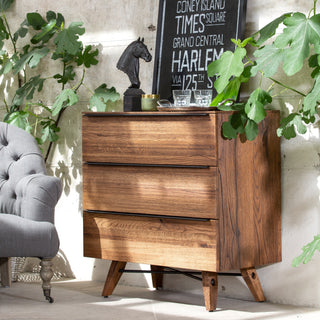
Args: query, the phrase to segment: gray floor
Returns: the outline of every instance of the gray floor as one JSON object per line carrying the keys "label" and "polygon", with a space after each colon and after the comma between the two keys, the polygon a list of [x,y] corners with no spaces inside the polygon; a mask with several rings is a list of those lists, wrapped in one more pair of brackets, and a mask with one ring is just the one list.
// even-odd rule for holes
{"label": "gray floor", "polygon": [[58,319],[97,320],[101,319],[114,320],[118,319],[161,320],[198,319],[211,319],[236,320],[253,319],[257,320],[286,319],[320,319],[320,309],[300,308],[289,306],[245,301],[222,298],[218,298],[218,309],[214,312],[207,312],[204,307],[202,295],[183,293],[177,293],[165,291],[155,291],[142,288],[118,286],[112,296],[105,298],[100,295],[103,287],[103,283],[97,282],[66,281],[53,283],[53,294],[55,301],[52,305],[44,300],[39,284],[13,283],[12,288],[0,288],[0,319],[13,319],[17,320],[26,319],[30,320],[35,319]]}

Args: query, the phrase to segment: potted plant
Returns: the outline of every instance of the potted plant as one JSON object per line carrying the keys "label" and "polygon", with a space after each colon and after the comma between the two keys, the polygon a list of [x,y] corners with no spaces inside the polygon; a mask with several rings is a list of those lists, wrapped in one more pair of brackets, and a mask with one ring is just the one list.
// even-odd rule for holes
{"label": "potted plant", "polygon": [[[234,52],[228,51],[224,52],[219,59],[208,65],[208,76],[216,78],[214,84],[217,94],[211,105],[216,106],[221,110],[231,110],[235,111],[223,125],[222,132],[226,138],[233,139],[239,135],[245,135],[248,140],[254,140],[258,133],[258,125],[266,116],[266,110],[272,107],[272,102],[274,98],[273,92],[276,86],[295,93],[301,97],[300,102],[282,118],[277,132],[278,136],[282,136],[287,139],[295,138],[299,134],[305,134],[308,126],[318,121],[320,97],[320,15],[316,11],[318,0],[313,0],[313,6],[308,15],[298,12],[292,12],[284,14],[272,21],[260,30],[242,41],[232,39],[236,47]],[[303,247],[303,253],[293,261],[293,266],[298,266],[301,262],[306,263],[311,259],[316,250],[320,251],[320,235],[316,235],[313,241]],[[307,72],[311,85],[306,92],[294,87],[290,77],[298,74],[303,69]],[[247,101],[237,101],[241,85],[254,79],[258,85],[250,92]],[[285,73],[281,80],[275,79],[279,71]]]}
{"label": "potted plant", "polygon": [[[98,111],[105,111],[109,103],[119,100],[120,96],[114,87],[108,88],[106,84],[102,84],[94,90],[90,89],[85,82],[86,71],[91,67],[98,64],[98,49],[90,45],[85,45],[78,38],[86,32],[82,22],[71,22],[68,26],[62,14],[48,11],[44,18],[37,12],[26,13],[26,18],[15,32],[11,28],[5,13],[13,4],[15,0],[0,0],[0,75],[7,79],[15,79],[15,82],[7,81],[6,91],[14,91],[13,98],[8,100],[3,96],[3,102],[7,111],[3,120],[26,130],[35,136],[39,144],[47,146],[44,156],[47,161],[53,143],[58,140],[59,125],[62,115],[66,109],[75,106],[79,100],[79,88],[85,88],[88,93],[87,97],[90,109],[94,108]],[[52,105],[47,100],[45,94],[41,94],[46,86],[57,89],[57,94]],[[41,62],[45,60],[47,64],[53,64],[54,74],[48,76]]]}

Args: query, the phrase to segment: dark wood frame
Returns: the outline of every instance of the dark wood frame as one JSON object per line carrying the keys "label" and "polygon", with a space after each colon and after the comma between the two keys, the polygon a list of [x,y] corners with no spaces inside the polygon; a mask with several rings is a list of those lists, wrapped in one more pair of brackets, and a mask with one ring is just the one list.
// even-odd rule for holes
{"label": "dark wood frame", "polygon": [[[153,89],[152,88],[153,93],[160,94],[160,99],[167,99],[171,100],[171,92],[173,88],[169,78],[173,73],[166,74],[166,77],[161,76],[161,70],[170,66],[165,66],[163,60],[164,55],[172,54],[173,49],[169,52],[163,49],[172,39],[168,31],[172,30],[174,21],[168,19],[168,12],[172,14],[172,3],[178,1],[172,0],[160,0],[159,5],[158,23],[157,30],[156,48],[154,60]],[[245,26],[245,18],[246,14],[247,0],[238,0],[238,10],[237,15],[238,19],[236,24],[232,26],[231,31],[226,23],[223,29],[228,31],[223,31],[224,35],[224,51],[229,50],[235,50],[235,45],[231,42],[231,38],[243,38]],[[192,89],[203,89],[208,88],[208,82],[206,81],[202,84],[197,83],[197,88]],[[217,30],[211,26],[209,31],[201,33],[207,35],[212,34],[212,30]],[[212,13],[214,11],[205,11],[208,13]],[[174,89],[180,89],[179,87],[175,86]],[[169,3],[171,6],[168,10]],[[172,59],[169,60],[172,64]],[[212,86],[212,81],[209,85]]]}

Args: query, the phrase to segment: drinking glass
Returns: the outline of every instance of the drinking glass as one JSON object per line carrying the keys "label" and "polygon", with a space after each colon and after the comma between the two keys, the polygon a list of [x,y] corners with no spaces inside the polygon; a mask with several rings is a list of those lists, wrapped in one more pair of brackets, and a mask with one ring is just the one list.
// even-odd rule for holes
{"label": "drinking glass", "polygon": [[203,89],[199,90],[193,90],[195,102],[196,106],[209,107],[212,101],[212,90],[206,89]]}
{"label": "drinking glass", "polygon": [[179,107],[183,107],[190,106],[191,94],[191,90],[173,90],[173,92],[174,106]]}

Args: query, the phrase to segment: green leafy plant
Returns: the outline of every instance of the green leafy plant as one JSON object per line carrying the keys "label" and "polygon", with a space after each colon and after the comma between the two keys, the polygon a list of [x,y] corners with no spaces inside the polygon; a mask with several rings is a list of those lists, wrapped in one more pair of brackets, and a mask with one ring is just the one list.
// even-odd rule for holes
{"label": "green leafy plant", "polygon": [[[120,96],[114,87],[108,88],[106,84],[101,84],[96,90],[91,90],[85,83],[85,75],[87,69],[98,64],[98,50],[89,45],[84,45],[78,38],[86,32],[82,22],[72,22],[67,26],[61,13],[48,11],[44,18],[38,12],[27,13],[26,18],[15,32],[12,32],[5,13],[15,0],[0,0],[1,15],[0,20],[0,76],[17,79],[18,86],[13,83],[17,88],[12,99],[8,102],[4,97],[3,100],[6,110],[4,121],[15,125],[33,134],[40,145],[48,143],[45,159],[47,159],[53,143],[58,140],[59,124],[62,114],[66,109],[76,105],[79,100],[79,90],[82,86],[87,89],[88,95],[89,107],[98,111],[105,111],[109,103],[119,100]],[[57,95],[52,105],[47,103],[41,93],[45,87],[57,85]],[[54,64],[55,74],[48,76],[43,76],[41,62],[48,58]]]}
{"label": "green leafy plant", "polygon": [[[219,59],[208,65],[207,74],[211,77],[215,77],[214,86],[217,93],[211,105],[216,106],[221,110],[237,111],[230,115],[229,120],[222,125],[222,134],[229,139],[233,139],[240,135],[245,135],[248,140],[254,140],[258,133],[258,125],[266,116],[266,110],[272,107],[272,102],[275,96],[274,89],[277,85],[282,91],[288,90],[301,97],[299,104],[286,116],[281,119],[280,125],[277,131],[277,135],[290,139],[307,132],[307,126],[316,122],[319,111],[320,91],[320,14],[316,13],[317,0],[313,0],[313,6],[308,15],[298,12],[293,12],[284,14],[272,21],[263,28],[243,41],[232,39],[236,47],[234,52],[228,51],[224,52]],[[303,92],[289,84],[291,76],[299,74],[306,64],[310,67],[303,72],[310,70],[309,77],[311,85],[307,92]],[[304,247],[302,255],[293,261],[293,265],[297,266],[301,262],[308,262],[316,250],[320,250],[320,236],[316,236],[314,241]],[[250,94],[246,101],[237,102],[241,85],[253,79],[259,83]],[[285,76],[281,81],[276,79],[279,71],[283,72]]]}
{"label": "green leafy plant", "polygon": [[[308,16],[299,12],[285,14],[279,17],[254,34],[243,41],[232,39],[236,46],[235,52],[225,51],[220,58],[209,65],[207,70],[210,77],[217,76],[214,85],[217,95],[211,104],[222,110],[235,110],[239,112],[230,118],[229,124],[224,124],[223,133],[226,138],[234,138],[239,134],[245,134],[249,140],[253,140],[257,135],[258,124],[266,117],[266,110],[270,105],[274,97],[272,93],[275,85],[281,86],[284,90],[289,90],[301,96],[301,103],[295,112],[282,119],[280,127],[277,132],[279,136],[283,136],[288,139],[295,137],[297,132],[301,134],[305,133],[307,124],[316,122],[316,117],[320,95],[320,14],[316,14],[316,4],[318,0],[314,0],[314,6]],[[308,92],[304,93],[274,78],[275,75],[281,68],[288,78],[298,73],[303,67],[305,60],[312,69],[310,75],[313,85]],[[242,84],[255,77],[260,77],[259,85],[250,95],[246,102],[236,102]],[[262,79],[268,79],[272,82],[264,88]],[[283,31],[275,36],[276,32],[281,25],[285,25]]]}
{"label": "green leafy plant", "polygon": [[302,254],[294,259],[292,263],[293,266],[296,267],[301,263],[307,264],[312,258],[316,250],[318,250],[320,253],[320,235],[316,235],[318,236],[315,236],[313,241],[309,243],[302,248],[303,252]]}

